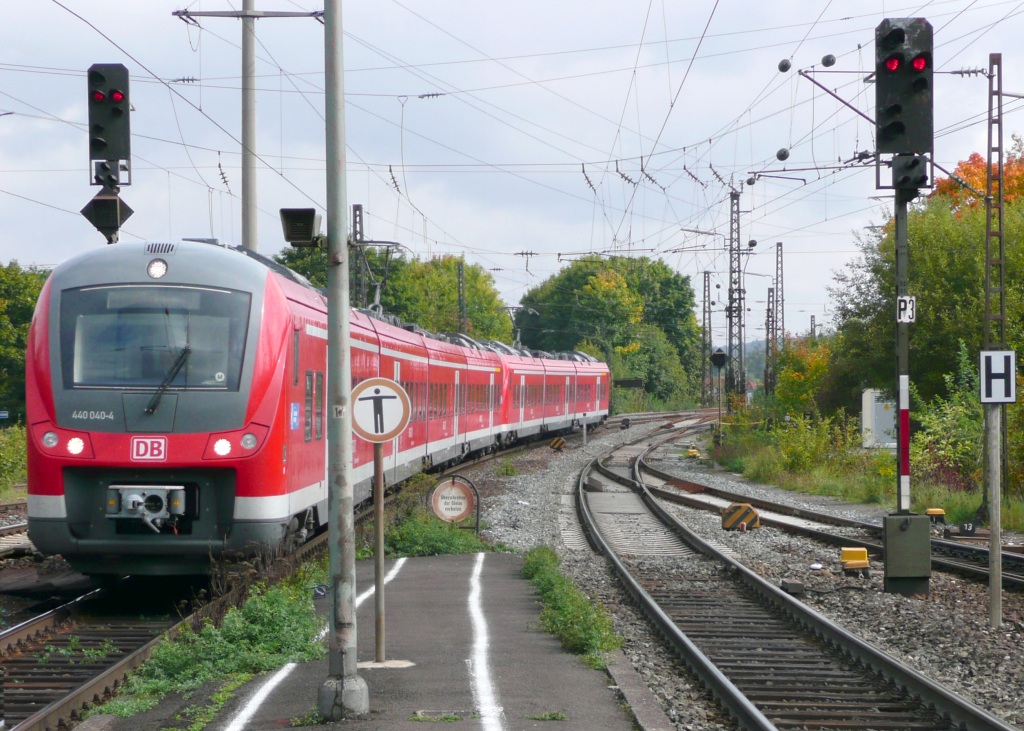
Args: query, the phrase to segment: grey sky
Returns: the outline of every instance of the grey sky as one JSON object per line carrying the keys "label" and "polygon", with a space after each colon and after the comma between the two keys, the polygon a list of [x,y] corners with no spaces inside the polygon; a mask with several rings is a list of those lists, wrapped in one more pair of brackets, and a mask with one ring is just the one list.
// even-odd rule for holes
{"label": "grey sky", "polygon": [[[890,196],[875,189],[875,168],[845,164],[873,144],[873,126],[796,73],[800,68],[873,117],[873,30],[883,17],[927,16],[934,26],[938,70],[987,69],[989,52],[1003,52],[1005,90],[1024,92],[1024,69],[1019,50],[1024,2],[992,0],[898,1],[750,0],[494,2],[378,0],[344,3],[348,202],[364,204],[368,237],[401,241],[417,256],[454,252],[490,270],[509,305],[573,257],[589,252],[658,256],[692,280],[700,301],[704,270],[726,288],[729,185],[741,190],[741,241],[758,240],[747,264],[748,337],[762,337],[766,291],[775,272],[775,242],[784,242],[787,330],[806,332],[811,317],[828,322],[830,274],[855,255],[854,232],[881,221]],[[121,195],[136,212],[122,231],[122,240],[211,237],[240,242],[240,21],[209,17],[190,27],[171,12],[240,9],[241,1],[206,0],[186,5],[155,0],[38,0],[8,7],[0,33],[0,115],[0,156],[0,262],[51,265],[105,241],[78,212],[99,189],[89,185],[85,70],[95,62],[124,63],[131,71],[133,182]],[[277,209],[325,204],[323,26],[314,19],[258,20],[259,249],[271,255],[283,247]],[[946,168],[985,148],[987,83],[983,75],[936,75],[936,160]],[[288,0],[257,0],[258,10],[319,11],[323,5]],[[1006,137],[1020,129],[1019,101],[1007,102]],[[819,62],[826,53],[839,59],[827,74]],[[724,316],[715,316],[716,341],[724,340]],[[792,151],[785,164],[775,158],[780,147]],[[788,74],[777,69],[784,57],[793,63]]]}

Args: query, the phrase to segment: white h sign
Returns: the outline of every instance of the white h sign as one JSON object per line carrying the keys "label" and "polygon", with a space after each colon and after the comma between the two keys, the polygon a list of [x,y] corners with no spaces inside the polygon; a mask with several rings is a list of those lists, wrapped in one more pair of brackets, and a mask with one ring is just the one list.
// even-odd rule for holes
{"label": "white h sign", "polygon": [[1011,403],[1016,402],[1016,380],[1015,351],[980,351],[980,403],[992,403],[996,404]]}

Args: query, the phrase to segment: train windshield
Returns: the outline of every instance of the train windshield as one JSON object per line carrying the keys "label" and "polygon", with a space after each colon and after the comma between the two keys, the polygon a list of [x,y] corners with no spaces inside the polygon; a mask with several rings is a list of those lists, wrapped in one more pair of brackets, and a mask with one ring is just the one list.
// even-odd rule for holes
{"label": "train windshield", "polygon": [[61,297],[60,324],[62,375],[65,388],[84,387],[157,387],[238,391],[239,387],[250,311],[250,295],[239,291],[170,285],[158,286],[147,285],[129,286],[117,285],[64,290]]}

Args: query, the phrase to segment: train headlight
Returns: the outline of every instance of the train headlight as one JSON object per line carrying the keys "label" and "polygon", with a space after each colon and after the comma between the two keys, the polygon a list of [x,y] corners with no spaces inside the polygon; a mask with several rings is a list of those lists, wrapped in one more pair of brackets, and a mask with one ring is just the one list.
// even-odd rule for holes
{"label": "train headlight", "polygon": [[41,445],[43,451],[51,457],[58,458],[62,456],[84,459],[93,459],[94,455],[91,441],[87,432],[78,432],[62,429],[49,422],[41,422],[32,426],[33,437],[32,444]]}
{"label": "train headlight", "polygon": [[250,459],[256,457],[264,445],[270,431],[268,427],[257,423],[250,423],[242,429],[236,431],[215,433],[209,435],[203,454],[203,459],[207,460],[230,459]]}
{"label": "train headlight", "polygon": [[168,264],[163,259],[154,259],[147,265],[147,272],[150,277],[154,279],[160,279],[168,272]]}

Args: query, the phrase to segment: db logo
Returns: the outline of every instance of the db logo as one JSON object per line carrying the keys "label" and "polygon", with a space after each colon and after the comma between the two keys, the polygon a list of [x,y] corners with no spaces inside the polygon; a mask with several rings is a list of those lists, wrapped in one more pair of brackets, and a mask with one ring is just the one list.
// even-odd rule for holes
{"label": "db logo", "polygon": [[166,437],[133,437],[131,441],[131,459],[134,461],[165,461],[167,457],[167,442]]}

